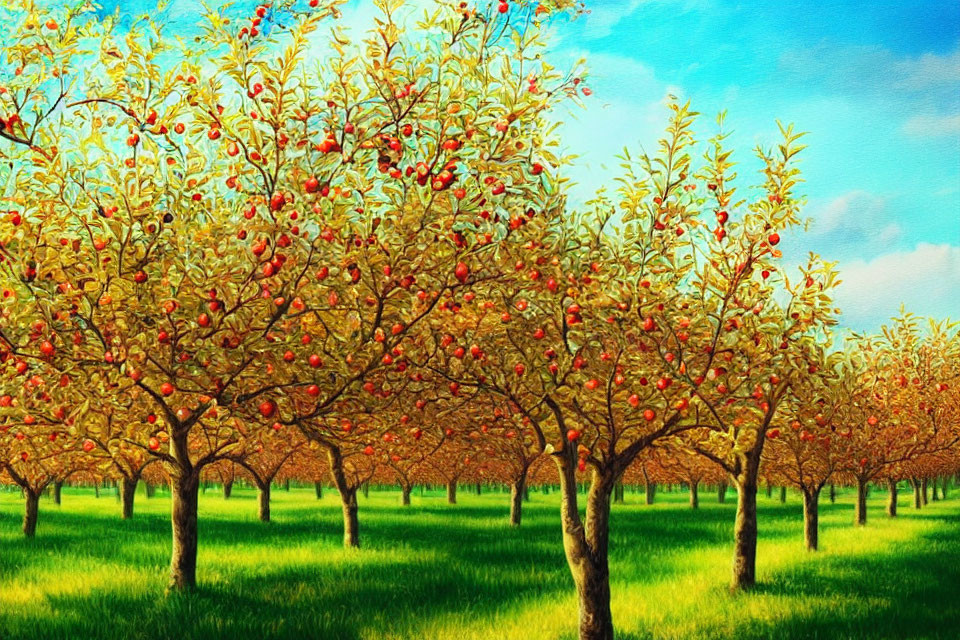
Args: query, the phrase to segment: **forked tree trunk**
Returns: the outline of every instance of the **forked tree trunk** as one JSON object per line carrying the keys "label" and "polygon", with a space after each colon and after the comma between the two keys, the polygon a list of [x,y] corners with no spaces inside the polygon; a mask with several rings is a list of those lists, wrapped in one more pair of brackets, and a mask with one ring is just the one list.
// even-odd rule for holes
{"label": "forked tree trunk", "polygon": [[610,603],[608,552],[610,502],[614,478],[601,476],[596,471],[587,498],[586,521],[581,523],[577,506],[577,491],[574,471],[576,462],[572,454],[566,460],[560,459],[562,500],[561,515],[565,553],[578,595],[579,613],[579,640],[613,640],[614,634]]}
{"label": "forked tree trunk", "polygon": [[344,526],[344,548],[355,548],[359,547],[359,528],[357,494],[357,488],[340,489]]}
{"label": "forked tree trunk", "polygon": [[173,544],[172,545],[171,572],[168,590],[188,590],[196,587],[196,570],[198,543],[198,519],[197,514],[199,486],[198,472],[187,473],[181,470],[171,482]]}
{"label": "forked tree trunk", "polygon": [[523,495],[525,487],[525,479],[520,479],[511,484],[510,523],[513,526],[520,526],[522,517],[522,511]]}
{"label": "forked tree trunk", "polygon": [[738,501],[734,534],[735,538],[733,571],[731,590],[735,591],[752,589],[756,582],[756,559],[758,530],[757,521],[757,488],[756,469],[749,466],[737,479]]}
{"label": "forked tree trunk", "polygon": [[314,484],[316,497],[319,501],[323,496],[323,486],[321,482],[315,482]]}
{"label": "forked tree trunk", "polygon": [[857,478],[857,498],[855,508],[855,520],[856,524],[861,526],[866,524],[867,520],[867,480],[864,478]]}
{"label": "forked tree trunk", "polygon": [[818,548],[818,524],[819,520],[818,507],[820,488],[808,489],[803,491],[804,503],[804,522],[805,542],[807,550],[815,552]]}
{"label": "forked tree trunk", "polygon": [[258,486],[258,517],[261,522],[270,522],[271,481],[268,480],[262,483]]}
{"label": "forked tree trunk", "polygon": [[447,482],[446,488],[447,492],[447,500],[448,504],[457,504],[457,481],[458,480],[454,479]]}
{"label": "forked tree trunk", "polygon": [[410,497],[412,486],[408,484],[404,484],[406,485],[401,485],[401,489],[402,493],[401,498],[401,504],[404,506],[410,506],[411,502]]}
{"label": "forked tree trunk", "polygon": [[124,477],[122,480],[122,519],[132,519],[134,511],[134,502],[136,489],[139,481],[138,477],[128,478]]}
{"label": "forked tree trunk", "polygon": [[889,517],[897,517],[897,506],[898,492],[897,481],[893,479],[888,479],[888,496],[887,513]]}
{"label": "forked tree trunk", "polygon": [[223,499],[229,499],[232,494],[233,480],[225,480],[222,487],[223,495]]}
{"label": "forked tree trunk", "polygon": [[689,500],[691,509],[698,509],[699,505],[699,499],[698,492],[699,482],[690,482],[689,484],[690,492]]}
{"label": "forked tree trunk", "polygon": [[24,490],[25,500],[25,505],[23,523],[22,529],[24,536],[31,538],[35,536],[38,517],[39,493],[29,488]]}
{"label": "forked tree trunk", "polygon": [[723,504],[726,502],[726,496],[728,485],[725,481],[718,486],[718,503]]}

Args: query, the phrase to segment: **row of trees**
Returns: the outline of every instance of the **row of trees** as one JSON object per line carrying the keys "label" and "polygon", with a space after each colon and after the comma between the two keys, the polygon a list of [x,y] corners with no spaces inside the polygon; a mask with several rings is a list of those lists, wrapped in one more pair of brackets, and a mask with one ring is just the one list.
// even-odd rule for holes
{"label": "row of trees", "polygon": [[813,254],[796,270],[781,263],[780,235],[800,227],[800,134],[786,126],[773,149],[756,149],[762,178],[755,191],[741,196],[722,121],[706,144],[695,141],[690,106],[672,103],[669,126],[656,154],[627,157],[617,186],[575,211],[567,204],[556,112],[590,94],[581,68],[560,72],[548,63],[546,26],[581,7],[571,0],[439,4],[407,32],[399,0],[377,0],[381,16],[360,44],[336,28],[323,40],[317,31],[337,14],[338,0],[260,4],[249,16],[223,10],[210,15],[189,52],[146,17],[121,37],[113,20],[25,1],[8,9],[0,100],[0,169],[8,211],[0,221],[0,462],[27,497],[26,531],[32,534],[40,491],[75,473],[117,477],[130,501],[141,474],[161,469],[171,483],[173,536],[170,589],[196,585],[197,503],[201,479],[214,473],[226,483],[240,468],[261,490],[261,515],[268,518],[270,483],[291,467],[315,480],[327,473],[343,502],[345,545],[359,546],[358,489],[373,479],[397,482],[407,498],[414,482],[442,482],[452,489],[464,478],[510,482],[515,525],[530,474],[558,473],[566,558],[579,596],[581,638],[610,638],[608,535],[612,494],[628,473],[648,473],[647,464],[728,479],[738,490],[733,589],[755,584],[757,486],[765,474],[796,485],[805,495],[809,546],[816,547],[816,497],[831,477],[859,486],[858,521],[864,522],[867,483],[941,476],[956,458],[959,338],[954,325],[903,318],[880,336],[855,336],[849,345],[834,344],[836,267]]}

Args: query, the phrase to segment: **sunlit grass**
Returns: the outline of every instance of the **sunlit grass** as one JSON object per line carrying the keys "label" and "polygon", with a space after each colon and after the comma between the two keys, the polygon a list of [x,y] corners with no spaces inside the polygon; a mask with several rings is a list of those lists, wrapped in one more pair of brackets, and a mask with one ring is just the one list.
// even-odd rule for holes
{"label": "sunlit grass", "polygon": [[[400,507],[397,492],[375,491],[361,501],[361,550],[343,550],[339,498],[331,491],[317,502],[311,489],[274,490],[271,524],[257,522],[255,493],[238,489],[228,502],[212,490],[201,497],[199,592],[188,597],[164,597],[170,533],[168,497],[138,495],[134,521],[121,522],[115,497],[67,489],[61,508],[44,499],[36,539],[26,540],[18,533],[22,504],[17,493],[0,492],[0,639],[62,638],[313,638],[334,639],[554,640],[575,638],[576,604],[561,547],[556,494],[532,493],[520,531],[507,526],[508,494],[460,492],[458,506],[447,505],[441,493],[414,494],[412,508]],[[960,620],[960,499],[934,503],[917,513],[903,496],[900,517],[892,521],[882,513],[886,494],[874,492],[867,528],[854,528],[852,496],[842,492],[836,505],[822,500],[821,551],[813,555],[803,549],[800,499],[791,493],[786,504],[761,496],[758,589],[749,595],[728,594],[734,504],[718,505],[704,494],[699,512],[688,509],[684,492],[660,492],[655,506],[642,505],[642,495],[627,493],[627,504],[614,506],[611,541],[614,620],[622,638],[957,638]]]}

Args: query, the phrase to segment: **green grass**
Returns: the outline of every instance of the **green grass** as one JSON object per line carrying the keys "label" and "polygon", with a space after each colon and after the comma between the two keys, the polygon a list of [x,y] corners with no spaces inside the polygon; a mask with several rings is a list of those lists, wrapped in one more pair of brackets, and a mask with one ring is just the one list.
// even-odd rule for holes
{"label": "green grass", "polygon": [[[199,593],[164,598],[169,550],[169,500],[161,493],[150,500],[138,493],[135,520],[121,522],[119,501],[80,490],[65,490],[61,508],[44,498],[36,539],[26,541],[19,532],[22,503],[18,494],[0,491],[0,639],[63,639],[241,638],[547,640],[575,638],[576,604],[561,547],[556,494],[532,493],[520,531],[507,526],[508,494],[471,495],[464,486],[457,506],[448,506],[439,492],[413,497],[412,508],[398,506],[398,493],[385,491],[360,498],[362,550],[343,551],[338,495],[329,491],[319,503],[310,490],[273,491],[273,523],[257,522],[255,493],[238,489],[228,502],[212,489],[200,501]],[[628,493],[626,505],[615,505],[612,518],[611,561],[614,621],[621,638],[958,638],[960,628],[960,493],[915,512],[905,491],[900,502],[901,516],[892,521],[883,514],[884,492],[871,495],[868,526],[854,528],[852,495],[842,492],[836,505],[821,501],[821,552],[812,555],[802,548],[800,499],[792,493],[785,505],[761,495],[757,591],[736,597],[727,594],[734,504],[717,505],[714,496],[701,491],[701,510],[693,512],[685,504],[686,494],[659,492],[654,507],[642,505],[642,495]]]}

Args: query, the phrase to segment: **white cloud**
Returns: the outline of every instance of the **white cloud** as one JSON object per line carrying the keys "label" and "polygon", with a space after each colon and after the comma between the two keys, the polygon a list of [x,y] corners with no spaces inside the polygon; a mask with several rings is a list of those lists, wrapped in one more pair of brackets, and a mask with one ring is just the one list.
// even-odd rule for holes
{"label": "white cloud", "polygon": [[855,190],[843,194],[822,204],[813,203],[811,217],[813,221],[810,234],[817,237],[826,238],[839,248],[845,246],[852,249],[858,254],[862,254],[865,249],[881,250],[888,247],[900,237],[902,230],[898,223],[891,219],[887,206],[887,197],[877,195],[861,190]]}
{"label": "white cloud", "polygon": [[873,104],[886,108],[899,119],[903,118],[902,132],[915,137],[955,137],[960,131],[960,47],[949,53],[940,55],[928,52],[915,57],[899,56],[889,49],[876,45],[841,45],[829,42],[823,42],[817,46],[786,51],[778,61],[787,81],[795,83],[815,82],[837,95],[851,95],[869,98]]}
{"label": "white cloud", "polygon": [[960,113],[951,115],[917,115],[910,118],[906,121],[903,127],[904,133],[916,137],[936,137],[960,134]]}
{"label": "white cloud", "polygon": [[947,244],[920,243],[912,250],[895,252],[879,255],[870,260],[856,260],[838,265],[842,282],[836,294],[837,302],[843,312],[843,324],[855,330],[875,330],[898,313],[901,304],[913,313],[941,318],[948,317],[960,320],[960,247]]}
{"label": "white cloud", "polygon": [[948,55],[942,56],[931,53],[925,53],[918,58],[902,60],[894,63],[892,76],[897,79],[899,85],[913,89],[922,89],[945,85],[955,85],[960,82],[960,47]]}
{"label": "white cloud", "polygon": [[960,48],[946,55],[926,53],[918,57],[897,57],[895,53],[884,47],[876,45],[839,45],[828,41],[812,47],[788,50],[780,57],[780,65],[786,72],[808,78],[817,77],[839,90],[887,93],[893,90],[920,92],[936,89],[953,91],[960,83]]}

